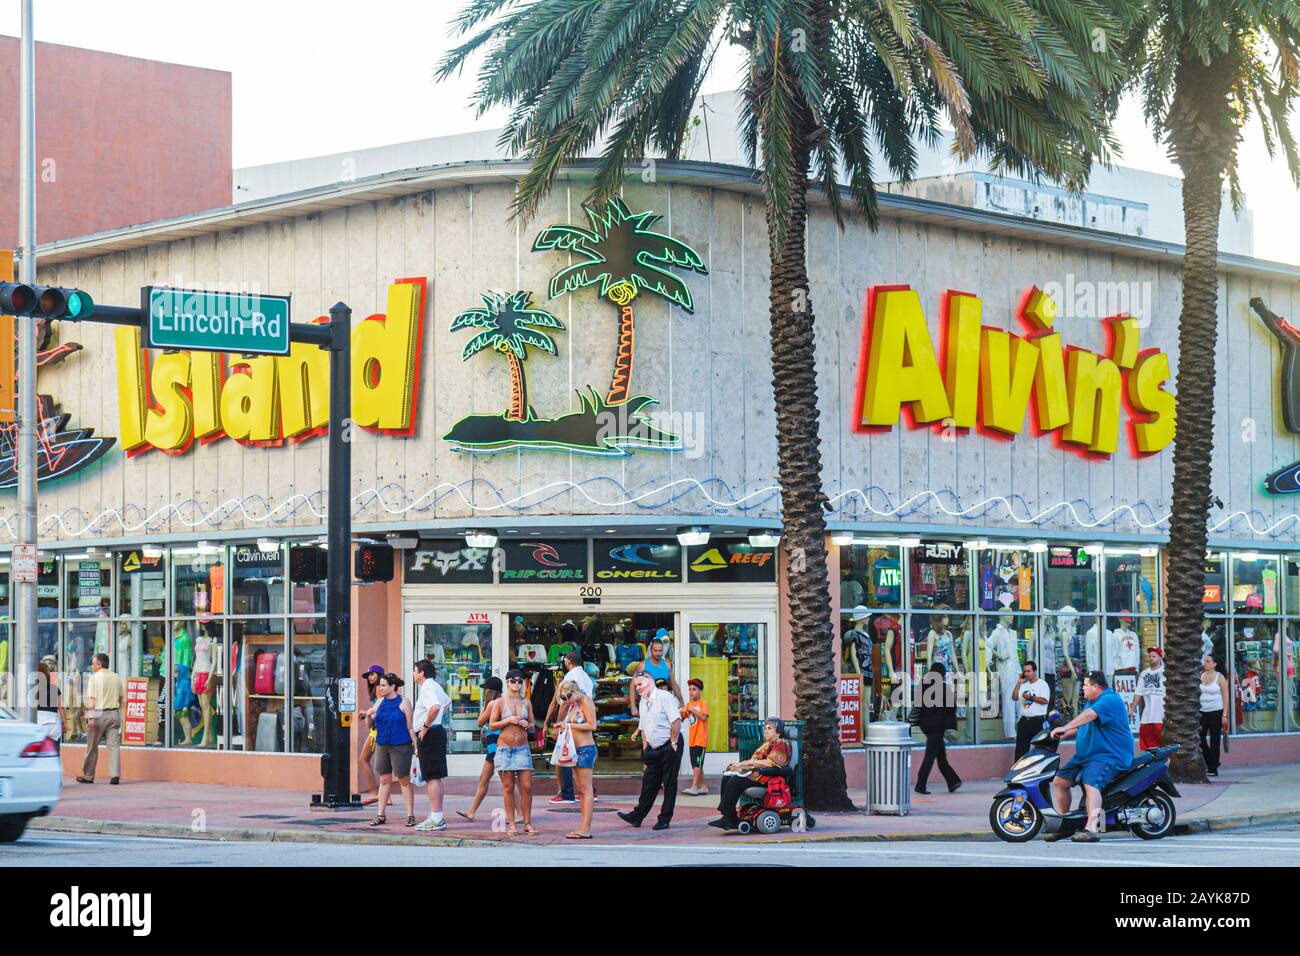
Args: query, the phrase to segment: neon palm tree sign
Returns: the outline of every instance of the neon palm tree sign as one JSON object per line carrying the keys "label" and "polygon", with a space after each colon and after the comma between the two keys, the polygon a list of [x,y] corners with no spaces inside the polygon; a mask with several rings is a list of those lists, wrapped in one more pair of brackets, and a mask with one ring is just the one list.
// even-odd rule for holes
{"label": "neon palm tree sign", "polygon": [[[618,309],[618,332],[613,373],[603,397],[592,385],[578,392],[580,410],[551,419],[537,418],[526,401],[522,346],[545,347],[521,338],[519,350],[503,343],[513,334],[502,331],[500,315],[488,319],[480,309],[464,313],[453,322],[453,329],[474,327],[484,329],[466,345],[463,359],[490,346],[504,353],[511,367],[512,403],[504,415],[470,415],[458,422],[444,438],[466,450],[503,450],[511,448],[562,448],[594,454],[624,455],[629,447],[680,449],[680,437],[653,425],[643,411],[658,399],[632,393],[635,346],[634,300],[643,292],[655,294],[691,313],[694,301],[688,285],[673,269],[708,274],[701,256],[685,243],[651,228],[663,217],[650,211],[633,213],[621,198],[613,198],[601,209],[583,205],[590,227],[555,225],[543,229],[534,240],[533,250],[569,253],[578,259],[555,274],[548,285],[551,299],[591,286]],[[524,298],[512,308],[536,314],[537,310],[526,310],[528,293],[514,293]],[[511,328],[538,324],[507,317]],[[545,334],[525,328],[524,332],[550,340]],[[485,296],[489,314],[494,304]]]}
{"label": "neon palm tree sign", "polygon": [[557,355],[555,341],[540,328],[564,330],[563,323],[548,312],[530,308],[531,293],[519,291],[509,294],[490,293],[482,296],[485,308],[465,311],[455,318],[450,327],[452,331],[469,328],[482,330],[467,342],[462,353],[463,361],[482,351],[492,349],[505,357],[509,365],[511,384],[511,403],[504,417],[510,421],[525,422],[533,415],[527,401],[527,390],[524,364],[529,346]]}

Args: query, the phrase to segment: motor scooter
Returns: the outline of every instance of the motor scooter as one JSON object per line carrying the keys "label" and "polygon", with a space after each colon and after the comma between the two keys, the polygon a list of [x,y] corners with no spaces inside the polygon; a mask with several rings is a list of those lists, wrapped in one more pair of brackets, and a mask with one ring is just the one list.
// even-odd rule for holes
{"label": "motor scooter", "polygon": [[[989,815],[990,825],[998,839],[1014,843],[1028,842],[1040,834],[1073,833],[1083,829],[1088,819],[1083,798],[1078,806],[1063,814],[1054,806],[1051,781],[1060,766],[1059,741],[1050,732],[1062,723],[1059,713],[1052,711],[1043,724],[1043,729],[1032,739],[1029,752],[1016,762],[1004,777],[1005,787],[994,796]],[[1105,830],[1127,828],[1140,839],[1160,839],[1172,832],[1176,822],[1176,809],[1173,798],[1181,796],[1168,775],[1169,756],[1180,748],[1175,744],[1143,752],[1102,791]]]}

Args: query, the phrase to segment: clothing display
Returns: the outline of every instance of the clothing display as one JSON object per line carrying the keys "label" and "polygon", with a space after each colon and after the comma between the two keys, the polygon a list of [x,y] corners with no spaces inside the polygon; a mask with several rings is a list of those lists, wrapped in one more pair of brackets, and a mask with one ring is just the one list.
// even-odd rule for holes
{"label": "clothing display", "polygon": [[1001,700],[1001,713],[1004,735],[1009,738],[1015,735],[1016,725],[1016,709],[1012,694],[1021,669],[1017,636],[1006,620],[1002,620],[993,630],[987,640],[988,670],[997,675]]}
{"label": "clothing display", "polygon": [[1136,671],[1139,666],[1141,655],[1140,640],[1135,632],[1124,627],[1120,627],[1111,632],[1112,646],[1107,666],[1111,673],[1126,673]]}

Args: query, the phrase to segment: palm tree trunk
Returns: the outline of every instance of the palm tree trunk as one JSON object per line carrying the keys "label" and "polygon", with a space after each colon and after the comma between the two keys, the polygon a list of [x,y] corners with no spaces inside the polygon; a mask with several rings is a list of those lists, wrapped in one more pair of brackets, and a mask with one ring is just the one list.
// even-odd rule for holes
{"label": "palm tree trunk", "polygon": [[527,417],[527,408],[526,381],[521,360],[512,352],[505,352],[510,369],[511,387],[511,403],[505,418],[516,421],[525,421]]}
{"label": "palm tree trunk", "polygon": [[1227,100],[1232,65],[1219,60],[1207,66],[1191,59],[1180,66],[1167,124],[1174,155],[1184,174],[1182,194],[1186,241],[1183,269],[1183,299],[1179,322],[1177,390],[1178,412],[1167,567],[1166,663],[1168,684],[1164,740],[1181,745],[1171,761],[1171,776],[1182,782],[1205,782],[1207,772],[1199,747],[1199,676],[1201,661],[1200,629],[1203,612],[1204,570],[1211,497],[1218,284],[1217,245],[1224,173],[1238,137]]}
{"label": "palm tree trunk", "polygon": [[631,304],[620,305],[618,346],[615,367],[611,384],[606,397],[606,402],[611,405],[620,404],[626,401],[629,397],[634,355],[634,312]]}
{"label": "palm tree trunk", "polygon": [[771,263],[769,304],[773,378],[777,425],[778,475],[781,491],[786,577],[794,661],[795,717],[805,723],[802,751],[805,768],[805,801],[811,809],[838,811],[854,809],[846,788],[846,774],[840,744],[824,510],[827,499],[822,490],[814,331],[815,319],[809,295],[805,244],[806,236],[810,120],[805,111],[791,169],[791,200],[785,214],[785,238],[776,242],[776,209],[767,208]]}

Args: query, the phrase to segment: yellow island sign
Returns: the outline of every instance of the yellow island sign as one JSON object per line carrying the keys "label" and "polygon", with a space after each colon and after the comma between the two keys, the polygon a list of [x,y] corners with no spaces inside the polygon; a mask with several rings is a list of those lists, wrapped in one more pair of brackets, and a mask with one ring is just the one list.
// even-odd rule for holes
{"label": "yellow island sign", "polygon": [[974,295],[950,290],[943,295],[942,347],[935,350],[918,293],[906,286],[879,286],[869,289],[857,388],[855,429],[864,432],[892,428],[905,415],[913,426],[970,429],[1005,439],[1021,433],[1030,414],[1035,435],[1054,434],[1060,443],[1090,455],[1107,456],[1118,451],[1122,406],[1126,408],[1131,449],[1136,456],[1154,454],[1169,446],[1175,438],[1176,398],[1163,387],[1171,376],[1168,355],[1156,349],[1140,349],[1140,321],[1123,313],[1103,320],[1110,341],[1105,355],[1066,345],[1053,328],[1058,308],[1052,299],[1035,287],[1023,296],[1017,313],[1029,333],[1023,336],[982,325],[982,302]]}
{"label": "yellow island sign", "polygon": [[[329,417],[329,355],[314,345],[294,343],[288,355],[245,356],[203,351],[165,351],[158,354],[142,349],[140,329],[123,325],[116,330],[116,358],[121,442],[129,457],[154,449],[175,455],[186,453],[196,438],[205,445],[226,436],[242,444],[273,446],[300,441],[327,432]],[[418,389],[426,278],[405,278],[388,287],[386,314],[373,314],[353,328],[351,346],[352,420],[360,427],[388,434],[408,435],[413,432]]]}

